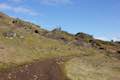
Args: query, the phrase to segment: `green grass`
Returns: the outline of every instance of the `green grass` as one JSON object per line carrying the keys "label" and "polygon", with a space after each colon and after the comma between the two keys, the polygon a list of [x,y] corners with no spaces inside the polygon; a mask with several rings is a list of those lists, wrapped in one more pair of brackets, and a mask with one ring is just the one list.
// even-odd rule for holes
{"label": "green grass", "polygon": [[[25,38],[21,39],[18,37],[16,37],[12,39],[6,38],[1,34],[0,38],[0,42],[4,47],[5,48],[0,50],[4,53],[0,53],[2,56],[0,58],[0,62],[4,63],[4,65],[0,65],[0,68],[4,67],[7,63],[7,65],[10,64],[10,65],[13,64],[20,65],[25,63],[34,61],[36,59],[45,59],[55,57],[63,56],[76,55],[81,53],[81,50],[78,49],[71,45],[66,45],[61,41],[59,41],[51,39],[41,36],[37,34],[31,33],[27,33],[23,35],[25,36],[23,37]],[[19,33],[20,32],[16,33],[19,34]]]}
{"label": "green grass", "polygon": [[[118,68],[114,67],[115,66],[120,66],[119,61],[120,60],[116,60],[109,58],[108,59],[105,55],[101,54],[95,54],[97,55],[92,55],[92,57],[90,56],[83,56],[76,58],[74,58],[70,60],[65,63],[64,62],[66,75],[69,79],[70,77],[70,80],[119,80],[120,78],[120,71],[119,69],[120,67],[116,67]],[[113,66],[114,68],[113,70]]]}

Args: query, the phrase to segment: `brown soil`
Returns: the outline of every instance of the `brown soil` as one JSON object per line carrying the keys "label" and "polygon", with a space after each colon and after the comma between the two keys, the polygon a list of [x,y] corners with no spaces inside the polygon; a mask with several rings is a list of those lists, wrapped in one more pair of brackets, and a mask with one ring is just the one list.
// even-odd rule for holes
{"label": "brown soil", "polygon": [[0,80],[68,80],[66,79],[65,79],[64,75],[61,70],[61,69],[58,64],[57,64],[55,60],[44,60],[46,61],[42,61],[38,62],[38,61],[31,64],[26,65],[16,68],[7,70],[7,71],[0,72]]}

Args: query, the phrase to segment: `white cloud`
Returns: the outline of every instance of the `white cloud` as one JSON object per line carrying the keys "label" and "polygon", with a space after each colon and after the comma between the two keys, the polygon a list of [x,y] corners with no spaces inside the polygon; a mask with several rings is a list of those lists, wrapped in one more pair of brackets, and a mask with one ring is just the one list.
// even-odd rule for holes
{"label": "white cloud", "polygon": [[112,40],[106,37],[100,36],[96,36],[93,38],[105,41],[109,41]]}
{"label": "white cloud", "polygon": [[105,41],[109,41],[113,40],[116,41],[120,41],[120,37],[112,37],[110,38],[106,37],[96,36],[93,38]]}
{"label": "white cloud", "polygon": [[115,37],[117,38],[113,38],[114,41],[120,41],[120,37]]}
{"label": "white cloud", "polygon": [[70,0],[42,0],[40,1],[44,4],[50,5],[63,4],[71,4],[73,2]]}
{"label": "white cloud", "polygon": [[13,11],[17,13],[24,13],[27,14],[25,13],[35,16],[39,14],[35,12],[30,9],[21,7],[15,7],[17,8],[13,8]]}
{"label": "white cloud", "polygon": [[39,15],[39,14],[35,12],[30,9],[19,6],[20,7],[14,7],[9,5],[5,3],[0,3],[0,9],[5,10],[11,11],[17,13],[29,14],[30,15],[35,16]]}
{"label": "white cloud", "polygon": [[11,7],[5,3],[0,3],[0,9],[11,9]]}

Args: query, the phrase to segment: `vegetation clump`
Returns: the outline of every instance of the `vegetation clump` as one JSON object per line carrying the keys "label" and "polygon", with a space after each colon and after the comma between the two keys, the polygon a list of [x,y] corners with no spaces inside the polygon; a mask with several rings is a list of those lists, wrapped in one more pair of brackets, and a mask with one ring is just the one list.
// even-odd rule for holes
{"label": "vegetation clump", "polygon": [[83,40],[88,43],[92,40],[93,40],[93,36],[85,33],[80,32],[75,35],[77,40]]}

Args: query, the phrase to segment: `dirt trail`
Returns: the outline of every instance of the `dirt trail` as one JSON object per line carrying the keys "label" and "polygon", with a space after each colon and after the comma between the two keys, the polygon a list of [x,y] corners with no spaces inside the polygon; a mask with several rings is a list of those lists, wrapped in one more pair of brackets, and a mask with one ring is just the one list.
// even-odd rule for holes
{"label": "dirt trail", "polygon": [[0,73],[0,80],[68,80],[64,78],[64,75],[61,70],[59,66],[56,62],[55,60],[44,60],[46,61],[42,61],[38,62],[38,61],[34,63],[28,65],[24,65],[24,66],[13,69],[7,70],[9,71],[1,72]]}

